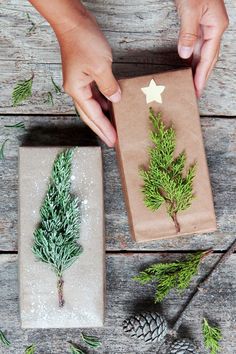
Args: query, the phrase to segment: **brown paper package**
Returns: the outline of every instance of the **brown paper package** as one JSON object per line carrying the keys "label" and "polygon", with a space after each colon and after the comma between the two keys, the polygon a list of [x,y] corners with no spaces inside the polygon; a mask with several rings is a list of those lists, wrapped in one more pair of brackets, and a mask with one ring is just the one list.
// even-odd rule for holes
{"label": "brown paper package", "polygon": [[[141,242],[197,233],[211,232],[216,230],[216,222],[212,195],[207,164],[205,154],[199,116],[194,89],[191,68],[169,72],[121,80],[119,82],[122,92],[122,98],[121,102],[113,105],[113,117],[116,127],[118,136],[117,149],[118,160],[120,167],[123,189],[125,195],[131,230],[135,241]],[[190,208],[178,214],[181,231],[177,234],[171,218],[167,215],[165,206],[154,212],[150,210],[144,205],[143,196],[141,189],[143,184],[139,172],[140,168],[149,164],[148,149],[151,145],[150,138],[150,131],[152,127],[149,118],[149,106],[156,112],[161,112],[164,123],[168,125],[173,124],[176,134],[177,146],[175,151],[176,155],[184,150],[187,156],[187,166],[197,161],[197,172],[194,181],[194,192],[196,196]],[[154,79],[157,85],[164,85],[165,89],[162,95],[162,104],[154,102],[147,104],[145,95],[140,89],[149,85],[151,79]]]}
{"label": "brown paper package", "polygon": [[77,148],[74,155],[71,182],[71,192],[81,200],[81,214],[80,243],[83,248],[83,252],[75,263],[64,272],[64,291],[65,303],[63,308],[58,308],[58,301],[55,275],[48,265],[36,260],[32,251],[33,233],[40,220],[39,211],[45,195],[54,160],[58,153],[64,150],[64,148],[38,148],[22,147],[19,152],[19,276],[20,310],[21,324],[22,328],[46,328],[99,327],[103,325],[104,318],[104,221],[102,163],[100,147],[85,147]]}

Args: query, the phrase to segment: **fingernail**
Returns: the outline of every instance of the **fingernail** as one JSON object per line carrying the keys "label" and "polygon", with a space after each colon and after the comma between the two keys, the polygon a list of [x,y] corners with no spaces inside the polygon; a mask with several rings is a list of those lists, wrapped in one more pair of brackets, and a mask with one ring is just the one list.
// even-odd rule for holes
{"label": "fingernail", "polygon": [[183,46],[179,46],[179,54],[181,58],[186,59],[187,59],[192,55],[193,49],[192,47]]}
{"label": "fingernail", "polygon": [[109,97],[108,98],[111,102],[116,103],[120,101],[121,97],[121,91],[120,88],[117,92]]}

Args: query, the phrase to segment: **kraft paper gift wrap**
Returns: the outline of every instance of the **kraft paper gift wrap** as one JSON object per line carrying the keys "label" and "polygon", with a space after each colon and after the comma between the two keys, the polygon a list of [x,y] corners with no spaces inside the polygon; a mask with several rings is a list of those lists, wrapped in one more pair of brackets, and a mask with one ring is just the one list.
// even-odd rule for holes
{"label": "kraft paper gift wrap", "polygon": [[102,164],[101,151],[99,147],[77,147],[74,154],[71,181],[71,191],[73,195],[78,196],[81,203],[81,229],[79,242],[83,248],[83,252],[70,268],[64,272],[64,293],[65,303],[63,308],[59,308],[56,284],[56,277],[49,265],[37,260],[32,252],[33,234],[35,229],[40,221],[39,211],[45,196],[54,160],[60,151],[66,150],[62,148],[40,148],[22,147],[19,153],[19,187],[20,191],[19,204],[19,275],[20,309],[21,324],[23,328],[58,328],[81,327],[99,327],[103,325],[104,319],[104,283],[105,279],[104,258],[104,221]]}
{"label": "kraft paper gift wrap", "polygon": [[[184,69],[175,71],[121,80],[119,82],[122,92],[122,101],[113,105],[113,117],[118,136],[117,153],[121,173],[123,189],[125,194],[131,230],[135,241],[140,242],[162,239],[175,236],[209,232],[216,230],[216,222],[211,188],[203,141],[197,104],[194,89],[191,69]],[[193,186],[196,197],[193,201],[191,207],[184,211],[178,213],[178,220],[182,231],[177,234],[172,220],[166,212],[166,206],[162,205],[160,209],[153,212],[144,205],[144,196],[141,191],[143,181],[139,173],[140,167],[147,167],[149,162],[148,149],[152,144],[150,140],[150,133],[152,126],[149,117],[149,107],[152,107],[155,113],[162,111],[162,119],[168,126],[172,124],[176,132],[177,147],[175,151],[176,155],[185,150],[187,157],[187,166],[197,161],[197,171]],[[140,88],[147,87],[152,79],[160,86],[165,86],[165,90],[161,93],[162,103],[152,102],[146,104],[146,97]]]}

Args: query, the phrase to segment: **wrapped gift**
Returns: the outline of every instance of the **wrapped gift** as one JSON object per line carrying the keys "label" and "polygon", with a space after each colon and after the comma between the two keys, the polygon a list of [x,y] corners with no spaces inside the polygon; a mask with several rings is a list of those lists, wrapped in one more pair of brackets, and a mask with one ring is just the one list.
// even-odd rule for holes
{"label": "wrapped gift", "polygon": [[[197,233],[204,233],[216,230],[216,222],[210,182],[203,141],[199,116],[195,94],[191,69],[179,70],[128,79],[119,80],[122,91],[122,101],[113,105],[113,117],[118,136],[117,153],[130,224],[133,236],[137,242],[141,242]],[[189,208],[178,213],[178,221],[180,230],[176,230],[175,224],[167,212],[167,206],[163,203],[158,210],[152,211],[145,205],[143,189],[144,181],[140,173],[140,169],[148,169],[150,158],[148,151],[153,144],[150,139],[150,132],[153,127],[149,118],[150,107],[154,113],[161,112],[162,121],[167,128],[172,126],[176,135],[176,147],[174,153],[176,157],[184,151],[186,158],[186,164],[187,168],[196,163],[196,170],[192,185],[194,197]]]}
{"label": "wrapped gift", "polygon": [[19,276],[20,314],[22,328],[51,328],[96,327],[102,326],[104,321],[104,221],[102,164],[101,151],[99,147],[79,147],[74,150],[71,173],[71,195],[78,198],[79,213],[81,219],[79,229],[80,236],[78,241],[83,250],[76,261],[63,273],[64,285],[64,296],[65,302],[61,308],[58,304],[58,290],[56,284],[56,275],[49,265],[37,259],[32,249],[34,240],[34,234],[41,221],[40,210],[47,191],[54,161],[58,154],[66,150],[62,148],[41,148],[21,147],[19,153]]}

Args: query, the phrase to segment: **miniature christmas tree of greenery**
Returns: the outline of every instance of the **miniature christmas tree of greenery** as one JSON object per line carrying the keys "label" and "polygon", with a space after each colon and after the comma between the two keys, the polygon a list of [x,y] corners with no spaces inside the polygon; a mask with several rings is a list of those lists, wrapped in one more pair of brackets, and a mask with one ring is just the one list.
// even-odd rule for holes
{"label": "miniature christmas tree of greenery", "polygon": [[155,302],[161,302],[169,293],[172,289],[177,288],[177,290],[182,291],[188,287],[192,279],[192,277],[198,273],[199,266],[201,261],[208,255],[213,251],[209,250],[204,252],[198,252],[193,255],[189,255],[186,260],[179,261],[175,261],[171,263],[158,263],[154,264],[142,271],[136,276],[133,279],[143,285],[147,284],[151,282],[157,282],[155,297]]}
{"label": "miniature christmas tree of greenery", "polygon": [[176,135],[173,127],[166,127],[161,119],[161,112],[156,115],[150,107],[150,117],[153,127],[150,137],[154,146],[149,149],[150,162],[147,169],[142,169],[141,173],[144,183],[143,189],[145,205],[153,211],[155,211],[160,208],[163,203],[166,203],[168,213],[174,222],[176,230],[176,232],[180,232],[180,226],[177,217],[177,213],[189,208],[194,197],[193,190],[193,181],[196,169],[195,165],[189,167],[185,175],[184,172],[186,161],[186,156],[184,152],[180,153],[176,158],[174,155],[176,144]]}
{"label": "miniature christmas tree of greenery", "polygon": [[78,198],[74,198],[70,193],[72,160],[75,149],[68,149],[59,154],[54,163],[50,183],[42,206],[40,210],[41,219],[41,223],[34,233],[34,241],[32,249],[37,259],[48,264],[56,274],[57,278],[57,286],[58,290],[59,306],[63,307],[64,303],[63,290],[63,272],[75,262],[81,253],[82,249],[78,243],[80,224],[80,216],[78,202]]}
{"label": "miniature christmas tree of greenery", "polygon": [[220,328],[213,326],[210,325],[206,319],[203,319],[202,329],[204,340],[205,347],[209,350],[210,350],[210,354],[216,354],[220,351],[220,347],[219,342],[222,338],[222,336]]}

